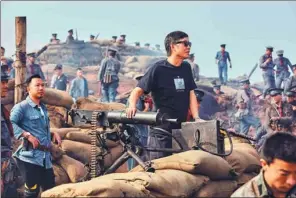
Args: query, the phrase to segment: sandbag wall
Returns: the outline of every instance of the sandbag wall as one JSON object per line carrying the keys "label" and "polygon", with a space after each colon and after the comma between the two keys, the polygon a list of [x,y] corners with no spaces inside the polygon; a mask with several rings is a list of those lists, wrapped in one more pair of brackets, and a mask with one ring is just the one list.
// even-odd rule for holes
{"label": "sandbag wall", "polygon": [[251,145],[244,143],[235,143],[233,153],[229,156],[224,158],[207,153],[203,151],[199,151],[193,150],[184,152],[167,157],[158,159],[152,161],[152,165],[156,169],[155,173],[145,172],[139,165],[127,173],[115,173],[99,177],[86,182],[74,184],[67,184],[56,187],[42,193],[42,197],[73,197],[86,196],[109,197],[168,197],[172,196],[179,197],[229,197],[235,190],[258,174],[261,168],[258,155],[256,151]]}
{"label": "sandbag wall", "polygon": [[[55,177],[55,181],[57,186],[62,184],[71,183],[75,183],[80,181],[88,174],[87,167],[84,165],[90,163],[91,151],[91,137],[87,134],[91,131],[89,129],[71,128],[61,128],[59,129],[55,128],[51,128],[51,132],[57,132],[61,136],[62,140],[61,146],[53,145],[52,155],[53,161],[53,166]],[[119,142],[107,141],[106,143],[109,149],[109,153],[105,157],[104,161],[105,163],[105,167],[110,167],[111,164],[120,156],[123,149]],[[97,152],[100,153],[100,148],[97,146]]]}

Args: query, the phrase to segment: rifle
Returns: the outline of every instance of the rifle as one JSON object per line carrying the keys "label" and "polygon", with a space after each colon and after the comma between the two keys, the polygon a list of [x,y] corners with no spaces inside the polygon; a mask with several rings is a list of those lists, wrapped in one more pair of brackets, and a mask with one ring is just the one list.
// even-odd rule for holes
{"label": "rifle", "polygon": [[96,40],[100,34],[101,33],[98,33],[95,38]]}
{"label": "rifle", "polygon": [[250,78],[254,72],[257,68],[258,67],[258,63],[256,63],[254,67],[252,69],[248,76],[248,79],[250,79]]}
{"label": "rifle", "polygon": [[77,40],[78,40],[78,36],[77,29],[75,27],[76,39]]}

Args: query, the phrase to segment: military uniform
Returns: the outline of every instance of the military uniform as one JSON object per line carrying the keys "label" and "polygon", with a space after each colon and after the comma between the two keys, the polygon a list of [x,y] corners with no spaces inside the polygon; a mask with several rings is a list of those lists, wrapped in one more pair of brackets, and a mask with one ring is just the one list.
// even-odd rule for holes
{"label": "military uniform", "polygon": [[194,58],[194,54],[190,54],[190,59],[188,59],[188,61],[191,66],[192,71],[193,75],[193,79],[196,81],[199,81],[199,73],[200,69],[199,71],[199,66],[192,61],[191,59]]}
{"label": "military uniform", "polygon": [[90,41],[92,41],[96,38],[95,37],[94,35],[90,35]]}
{"label": "military uniform", "polygon": [[[103,98],[103,102],[115,102],[115,100],[117,93],[117,89],[119,85],[119,79],[118,74],[121,66],[120,62],[116,59],[110,56],[103,59],[101,65],[98,75],[98,79],[101,83],[101,86]],[[109,48],[108,51],[112,51],[116,53],[116,50],[114,49]]]}
{"label": "military uniform", "polygon": [[[292,87],[296,86],[296,75],[294,74],[293,75],[289,77],[286,81],[284,85],[284,91],[287,92]],[[296,68],[296,64],[294,65],[292,65],[292,69],[293,73],[294,73]]]}
{"label": "military uniform", "polygon": [[[219,79],[221,83],[222,84],[226,84],[226,83],[228,79],[228,71],[227,60],[229,61],[230,65],[230,67],[232,67],[229,52],[225,51],[219,51],[216,53],[216,57],[215,58],[217,62],[218,60],[218,69]],[[223,48],[225,48],[226,44],[221,44],[220,46]]]}
{"label": "military uniform", "polygon": [[74,39],[73,34],[72,36],[73,32],[73,29],[72,29],[67,32],[72,34],[71,35],[68,35],[66,41],[67,45],[68,44],[74,41]]}
{"label": "military uniform", "polygon": [[[282,101],[280,104],[276,104],[273,98],[272,98],[270,103],[266,109],[265,114],[265,119],[264,124],[267,130],[267,132],[271,132],[273,131],[269,125],[270,123],[271,118],[276,117],[292,117],[293,113],[292,108],[292,106],[286,102]],[[270,95],[273,97],[277,95],[282,94],[283,89],[278,89],[274,88],[276,89],[270,89]]]}
{"label": "military uniform", "polygon": [[57,35],[58,34],[54,33],[52,35],[53,38],[50,39],[50,43],[57,44],[61,43],[60,42],[60,39],[57,39]]}
{"label": "military uniform", "polygon": [[[240,132],[245,134],[246,135],[248,134],[250,126],[254,126],[257,129],[261,126],[260,121],[260,120],[253,115],[252,106],[252,97],[253,93],[250,88],[248,89],[240,89],[237,94],[237,99],[236,101],[239,108],[237,113],[235,114],[236,118],[240,121]],[[242,80],[241,83],[244,84],[250,84],[249,80],[248,79],[246,80]]]}
{"label": "military uniform", "polygon": [[[265,181],[263,171],[261,171],[260,174],[255,177],[241,187],[237,190],[231,195],[232,198],[241,197],[255,197],[270,198],[274,197],[271,190],[270,189],[267,185]],[[286,197],[287,198],[291,198],[296,197],[295,189],[296,187],[290,191]]]}
{"label": "military uniform", "polygon": [[[13,129],[11,123],[9,119],[9,113],[7,109],[1,104],[1,182],[3,182],[4,190],[3,188],[3,192],[1,188],[1,195],[4,197],[17,197],[16,185],[14,181],[15,181],[16,173],[16,164],[13,158],[12,157],[12,142],[11,138],[13,137]],[[4,68],[1,67],[1,81],[8,81],[9,77]],[[2,188],[2,183],[1,186]]]}
{"label": "military uniform", "polygon": [[[67,85],[69,82],[67,76],[65,74],[61,74],[60,76],[55,75],[52,77],[51,86],[49,87],[60,90],[65,91],[67,90]],[[54,70],[60,69],[60,70],[62,69],[62,65],[58,65],[60,64],[56,65],[56,66]]]}
{"label": "military uniform", "polygon": [[[44,80],[46,80],[43,72],[39,64],[34,64],[36,63],[30,64],[31,63],[27,64],[27,74],[26,78],[28,78],[33,75],[37,74],[41,76],[42,80],[46,81]],[[36,58],[34,57],[36,57],[35,53],[30,53],[32,54],[28,54],[28,56]]]}
{"label": "military uniform", "polygon": [[[260,68],[261,68],[263,73],[262,74],[264,82],[265,87],[263,92],[264,96],[266,96],[267,90],[271,88],[275,88],[275,84],[274,67],[274,63],[272,59],[272,55],[271,54],[269,55],[265,54],[260,57],[259,64]],[[272,54],[273,49],[274,48],[269,46],[265,48],[271,51]],[[268,59],[269,59],[270,57],[271,61],[267,63],[264,62]]]}
{"label": "military uniform", "polygon": [[273,61],[276,67],[276,87],[278,88],[282,88],[282,83],[286,81],[290,75],[289,68],[290,66],[291,71],[293,71],[292,66],[292,65],[289,59],[284,57],[283,56],[284,51],[282,50],[278,50],[280,51],[277,51],[278,58],[274,59],[274,61]]}

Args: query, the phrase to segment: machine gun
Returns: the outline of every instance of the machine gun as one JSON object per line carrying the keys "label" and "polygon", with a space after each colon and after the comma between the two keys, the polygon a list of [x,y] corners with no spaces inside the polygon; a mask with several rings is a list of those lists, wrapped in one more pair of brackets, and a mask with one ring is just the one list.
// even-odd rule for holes
{"label": "machine gun", "polygon": [[[171,136],[176,141],[180,148],[181,149],[169,149],[153,148],[143,147],[136,138],[132,125],[137,124],[150,125],[155,126],[167,123],[179,123],[178,119],[170,119],[167,114],[163,114],[154,112],[139,112],[132,118],[127,118],[124,111],[99,111],[72,109],[69,113],[75,126],[81,126],[91,124],[92,128],[91,137],[91,143],[92,147],[91,152],[91,158],[89,166],[89,170],[90,174],[84,180],[111,173],[113,172],[130,158],[132,158],[148,172],[153,172],[155,171],[150,162],[143,162],[139,155],[143,148],[144,149],[150,151],[158,151],[174,153],[175,152],[181,152],[183,149],[182,145],[168,132],[162,129],[159,129],[159,133]],[[108,152],[109,150],[106,144],[106,139],[120,142],[124,150],[121,156],[106,170],[104,170],[104,157]],[[106,133],[107,126],[110,129],[115,129],[115,132],[111,133]],[[97,140],[99,144],[101,152],[97,154]],[[96,130],[98,126],[103,129],[103,134]]]}

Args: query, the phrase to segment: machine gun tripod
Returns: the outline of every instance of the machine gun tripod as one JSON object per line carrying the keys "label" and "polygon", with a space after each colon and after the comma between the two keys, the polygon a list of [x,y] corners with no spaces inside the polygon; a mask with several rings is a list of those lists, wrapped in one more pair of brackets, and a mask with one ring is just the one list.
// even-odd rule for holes
{"label": "machine gun tripod", "polygon": [[[154,112],[139,112],[132,118],[127,118],[124,111],[97,111],[72,109],[69,113],[75,126],[81,126],[87,124],[91,124],[92,128],[91,137],[91,155],[90,164],[88,165],[90,174],[86,176],[83,180],[88,180],[95,177],[108,174],[113,172],[123,164],[130,158],[133,158],[147,172],[153,172],[155,171],[150,162],[144,162],[139,156],[141,151],[144,149],[148,151],[157,151],[174,153],[183,151],[182,145],[168,132],[160,128],[156,128],[160,134],[170,136],[176,141],[180,148],[181,149],[167,149],[143,147],[135,135],[135,129],[132,124],[153,125],[151,126],[160,125],[166,123],[179,123],[178,119],[170,119],[167,115]],[[106,139],[115,141],[119,141],[123,148],[123,151],[121,155],[109,168],[105,170],[104,165],[104,157],[108,154],[109,150],[106,144]],[[112,128],[117,127],[114,133],[104,133],[107,127]],[[97,131],[98,126],[103,129],[103,134]],[[100,146],[100,153],[97,153],[97,142]]]}

